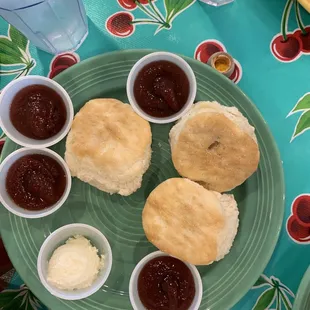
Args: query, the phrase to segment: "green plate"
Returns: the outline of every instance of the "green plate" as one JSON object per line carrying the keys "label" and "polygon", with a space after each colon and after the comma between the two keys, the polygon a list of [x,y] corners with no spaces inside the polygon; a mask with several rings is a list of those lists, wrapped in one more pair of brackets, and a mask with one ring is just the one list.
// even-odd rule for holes
{"label": "green plate", "polygon": [[310,309],[310,266],[309,266],[303,277],[298,289],[297,294],[295,298],[293,306],[293,310],[303,310]]}
{"label": "green plate", "polygon": [[[152,125],[153,140],[152,147],[152,164],[144,176],[141,189],[128,197],[106,194],[74,178],[70,195],[66,203],[56,213],[42,219],[28,220],[12,215],[1,207],[1,233],[8,253],[19,274],[37,297],[41,299],[49,308],[57,310],[68,309],[85,309],[89,310],[104,309],[131,309],[128,292],[128,286],[131,273],[138,261],[155,249],[145,238],[141,222],[141,213],[147,196],[157,185],[167,179],[178,175],[172,164],[168,139],[171,125]],[[271,256],[278,238],[283,218],[284,204],[284,186],[282,165],[275,142],[264,120],[256,108],[241,90],[229,80],[206,65],[189,58],[185,58],[195,71],[198,85],[197,100],[215,100],[227,106],[236,106],[249,120],[255,127],[261,154],[260,162],[258,171],[242,185],[233,191],[240,211],[240,227],[231,251],[223,260],[210,266],[198,267],[203,280],[204,291],[201,309],[227,309],[233,306],[251,287],[263,271]],[[40,283],[36,268],[37,257],[41,244],[50,233],[61,226],[76,222],[85,223],[100,229],[109,240],[113,253],[113,267],[107,282],[100,291],[86,299],[78,301],[64,301],[56,298],[49,294]],[[127,102],[125,87],[128,74],[135,62],[149,52],[149,50],[130,50],[100,55],[82,62],[65,71],[55,79],[67,90],[73,101],[75,112],[79,111],[85,102],[93,98],[102,97],[113,97]],[[4,157],[19,147],[9,140],[5,145],[3,153]],[[53,149],[63,156],[65,149],[65,141],[61,141]]]}

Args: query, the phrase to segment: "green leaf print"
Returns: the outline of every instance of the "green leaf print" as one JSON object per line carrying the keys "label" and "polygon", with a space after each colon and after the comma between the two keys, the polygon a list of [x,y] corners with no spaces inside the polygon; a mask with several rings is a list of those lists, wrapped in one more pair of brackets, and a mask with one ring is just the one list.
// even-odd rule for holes
{"label": "green leaf print", "polygon": [[286,295],[285,292],[284,292],[280,289],[279,288],[279,292],[281,296],[282,300],[286,310],[292,310],[292,305],[289,299]]}
{"label": "green leaf print", "polygon": [[253,306],[252,310],[262,310],[269,309],[271,306],[275,310],[292,310],[292,303],[289,297],[295,298],[295,294],[285,285],[281,281],[281,280],[273,276],[270,277],[270,278],[262,274],[253,286],[253,290],[259,288],[265,285],[272,286],[267,288],[258,298],[255,305]]}
{"label": "green leaf print", "polygon": [[[15,75],[14,80],[23,75],[27,75],[35,67],[36,63],[34,59],[32,59],[30,53],[29,55],[28,46],[29,42],[24,35],[15,28],[10,25],[8,27],[8,36],[0,36],[0,76],[7,75]],[[18,68],[5,68],[5,66],[18,66]]]}
{"label": "green leaf print", "polygon": [[3,310],[37,310],[42,309],[42,306],[39,301],[28,288],[24,285],[23,285],[18,289],[12,289],[6,290],[0,293],[0,309]]}
{"label": "green leaf print", "polygon": [[0,66],[1,64],[6,65],[8,65],[21,64],[22,62],[20,57],[16,57],[15,55],[9,54],[5,54],[0,52]]}
{"label": "green leaf print", "polygon": [[262,275],[261,275],[253,286],[253,288],[259,287],[265,285],[270,285],[271,287],[271,284],[266,276]]}
{"label": "green leaf print", "polygon": [[281,297],[279,291],[280,290],[277,290],[276,297],[276,310],[281,310]]}
{"label": "green leaf print", "polygon": [[307,111],[303,113],[299,119],[295,127],[295,128],[291,141],[299,135],[301,134],[310,128],[310,111]]}
{"label": "green leaf print", "polygon": [[18,295],[18,292],[2,292],[0,295],[0,309],[8,304]]}
{"label": "green leaf print", "polygon": [[[11,63],[13,64],[22,62],[21,59],[22,55],[17,46],[13,42],[6,38],[2,37],[0,39],[0,53],[3,54],[9,55],[13,57],[18,61]],[[0,64],[6,64],[1,60],[3,60],[1,56],[0,60]]]}
{"label": "green leaf print", "polygon": [[28,42],[27,38],[19,31],[14,27],[10,25],[9,28],[9,35],[13,43],[17,45],[19,47],[24,51],[26,51],[27,46]]}
{"label": "green leaf print", "polygon": [[286,286],[283,284],[279,284],[279,287],[283,290],[281,291],[285,291],[285,293],[288,293],[291,297],[295,298],[295,294]]}
{"label": "green leaf print", "polygon": [[271,288],[265,291],[261,294],[253,308],[253,310],[263,310],[268,309],[269,306],[273,303],[276,293],[276,288]]}
{"label": "green leaf print", "polygon": [[166,14],[166,22],[169,23],[179,14],[184,10],[194,3],[197,0],[165,0]]}
{"label": "green leaf print", "polygon": [[302,98],[301,97],[295,106],[288,115],[289,116],[295,113],[296,112],[310,109],[310,93],[306,93]]}

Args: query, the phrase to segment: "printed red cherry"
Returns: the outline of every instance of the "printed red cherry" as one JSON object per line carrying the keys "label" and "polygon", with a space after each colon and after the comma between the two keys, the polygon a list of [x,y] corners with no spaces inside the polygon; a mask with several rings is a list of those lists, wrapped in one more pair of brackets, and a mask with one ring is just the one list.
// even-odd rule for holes
{"label": "printed red cherry", "polygon": [[295,240],[299,242],[310,242],[310,228],[308,227],[303,226],[299,223],[294,215],[291,215],[287,222],[287,230],[290,236]]}
{"label": "printed red cherry", "polygon": [[70,67],[69,66],[63,65],[61,66],[55,67],[54,70],[53,68],[51,72],[50,70],[48,77],[52,79],[53,78],[66,69]]}
{"label": "printed red cherry", "polygon": [[[135,9],[137,6],[137,5],[134,0],[118,0],[118,2],[124,9],[131,10]],[[148,0],[140,0],[139,2],[144,5],[148,4],[149,3]]]}
{"label": "printed red cherry", "polygon": [[109,17],[106,23],[106,27],[109,32],[116,36],[121,37],[126,37],[131,35],[134,31],[134,26],[131,22],[133,21],[134,17],[133,15],[128,12],[117,12]]}
{"label": "printed red cherry", "polygon": [[1,154],[5,141],[3,140],[1,140],[0,143],[0,154]]}
{"label": "printed red cherry", "polygon": [[79,55],[74,53],[63,53],[65,54],[60,54],[54,57],[51,62],[50,67],[50,71],[48,75],[49,78],[53,78],[58,74],[68,68],[74,65],[79,62]]}
{"label": "printed red cherry", "polygon": [[[150,2],[147,0],[139,0],[140,3],[144,5],[148,4]],[[157,0],[152,0],[150,1],[154,2]]]}
{"label": "printed red cherry", "polygon": [[198,45],[195,52],[195,59],[196,59],[204,63],[207,63],[209,59],[213,54],[217,52],[224,51],[224,49],[218,42],[214,41],[205,41]]}
{"label": "printed red cherry", "polygon": [[279,35],[275,37],[271,43],[271,49],[274,56],[280,60],[285,62],[294,60],[300,53],[301,51],[301,42],[299,38],[297,38],[291,34],[287,34],[287,38],[285,41],[282,35]]}
{"label": "printed red cherry", "polygon": [[56,56],[52,61],[51,65],[51,69],[53,69],[59,66],[64,66],[64,65],[69,67],[79,62],[78,56],[73,55],[75,54],[68,53],[64,53],[66,54],[61,54]]}
{"label": "printed red cherry", "polygon": [[124,9],[131,10],[135,9],[137,6],[135,2],[133,1],[135,0],[118,0],[119,5],[123,7]]}
{"label": "printed red cherry", "polygon": [[298,30],[294,32],[294,36],[300,40],[301,42],[301,51],[305,53],[310,53],[310,27],[307,27],[305,28],[306,34],[303,34],[301,30]]}
{"label": "printed red cherry", "polygon": [[231,80],[235,83],[238,81],[239,81],[240,73],[240,69],[238,64],[235,64],[235,67],[233,72],[229,78]]}
{"label": "printed red cherry", "polygon": [[293,203],[293,213],[300,225],[310,228],[310,195],[304,195],[306,194],[302,195],[301,195],[296,198]]}
{"label": "printed red cherry", "polygon": [[2,274],[8,271],[13,268],[12,264],[8,256],[2,241],[2,239],[0,239],[0,274]]}

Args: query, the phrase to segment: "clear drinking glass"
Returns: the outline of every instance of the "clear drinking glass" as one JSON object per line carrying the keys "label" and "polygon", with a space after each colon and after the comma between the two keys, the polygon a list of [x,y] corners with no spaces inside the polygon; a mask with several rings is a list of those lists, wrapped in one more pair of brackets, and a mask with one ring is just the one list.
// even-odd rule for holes
{"label": "clear drinking glass", "polygon": [[232,2],[235,0],[200,0],[200,1],[208,4],[214,6],[221,6]]}
{"label": "clear drinking glass", "polygon": [[82,44],[88,33],[87,19],[84,6],[81,0],[0,0],[0,14],[7,22],[11,24],[21,32],[35,45],[39,48],[50,53],[55,54],[61,53],[67,51],[72,51],[78,48]]}

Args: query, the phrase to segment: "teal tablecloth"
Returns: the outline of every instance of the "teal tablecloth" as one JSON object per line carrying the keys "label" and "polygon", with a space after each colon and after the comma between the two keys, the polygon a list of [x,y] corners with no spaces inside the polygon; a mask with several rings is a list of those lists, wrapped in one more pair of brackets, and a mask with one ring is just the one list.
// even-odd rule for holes
{"label": "teal tablecloth", "polygon": [[[310,16],[301,8],[301,15],[292,8],[290,14],[285,14],[286,0],[235,0],[235,3],[216,9],[194,0],[175,0],[175,7],[182,9],[170,19],[170,25],[151,22],[130,25],[127,21],[136,20],[155,19],[145,14],[145,9],[151,10],[151,6],[147,5],[139,7],[131,4],[129,0],[84,0],[89,21],[89,34],[85,42],[75,53],[67,54],[56,57],[36,49],[4,21],[0,19],[0,90],[12,80],[22,75],[35,74],[53,77],[63,70],[79,61],[105,52],[122,49],[148,48],[165,50],[186,55],[205,62],[212,53],[221,49],[229,52],[236,60],[237,68],[231,77],[258,107],[270,127],[279,147],[285,172],[286,192],[285,218],[277,247],[267,267],[257,283],[233,309],[237,310],[260,309],[290,309],[301,279],[310,262],[310,180],[310,130],[310,84],[309,72],[310,64],[310,27],[303,26],[310,22]],[[27,294],[28,307],[40,309],[39,302],[24,286],[20,287],[22,281],[11,269],[11,265],[1,251],[0,280],[0,287],[14,290],[4,290],[0,295],[0,309],[27,309],[25,302],[18,308]],[[9,40],[20,45],[25,52],[24,63],[18,65],[13,51],[1,45],[1,40]],[[166,15],[165,0],[156,0],[155,3],[159,13],[154,15]],[[273,288],[280,285],[279,300]],[[283,42],[281,28],[287,41]]]}

